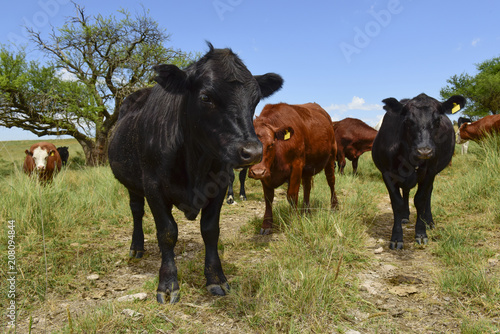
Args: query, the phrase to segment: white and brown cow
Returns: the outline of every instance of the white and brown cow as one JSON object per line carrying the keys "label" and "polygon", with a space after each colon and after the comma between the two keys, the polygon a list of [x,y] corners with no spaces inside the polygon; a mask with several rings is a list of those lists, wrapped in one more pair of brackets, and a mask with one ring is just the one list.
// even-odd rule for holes
{"label": "white and brown cow", "polygon": [[30,175],[34,173],[38,174],[40,181],[48,181],[52,180],[54,173],[61,170],[62,162],[56,147],[52,144],[47,142],[39,142],[31,146],[30,149],[25,151],[26,155],[23,167],[24,172]]}

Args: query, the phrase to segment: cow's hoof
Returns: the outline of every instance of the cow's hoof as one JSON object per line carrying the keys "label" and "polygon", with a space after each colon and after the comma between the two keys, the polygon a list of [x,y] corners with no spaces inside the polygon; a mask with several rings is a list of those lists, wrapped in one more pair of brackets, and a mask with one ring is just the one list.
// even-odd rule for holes
{"label": "cow's hoof", "polygon": [[235,203],[233,196],[229,196],[226,201],[228,205],[229,203],[230,205]]}
{"label": "cow's hoof", "polygon": [[217,296],[224,296],[228,294],[229,294],[230,288],[229,284],[226,282],[219,285],[217,284],[212,284],[207,286],[207,289],[212,295]]}
{"label": "cow's hoof", "polygon": [[[174,304],[178,302],[180,299],[180,292],[181,291],[177,290],[170,293],[170,304]],[[157,294],[157,302],[161,304],[165,304],[167,299],[167,294],[164,292],[158,291]]]}
{"label": "cow's hoof", "polygon": [[403,243],[402,241],[400,242],[391,241],[390,244],[390,249],[395,250],[399,250],[403,249]]}
{"label": "cow's hoof", "polygon": [[408,224],[410,222],[409,219],[402,219],[401,222],[403,224]]}
{"label": "cow's hoof", "polygon": [[247,197],[246,196],[242,196],[241,194],[240,198],[242,201],[246,201],[247,199]]}
{"label": "cow's hoof", "polygon": [[428,244],[428,240],[427,236],[419,235],[418,234],[415,238],[416,243],[419,245],[426,245]]}
{"label": "cow's hoof", "polygon": [[130,250],[129,255],[130,258],[135,258],[139,259],[143,257],[145,251],[143,250],[141,251],[140,249],[139,251],[135,250]]}
{"label": "cow's hoof", "polygon": [[270,228],[266,228],[268,229],[261,228],[260,233],[260,235],[268,235],[272,233],[272,229]]}

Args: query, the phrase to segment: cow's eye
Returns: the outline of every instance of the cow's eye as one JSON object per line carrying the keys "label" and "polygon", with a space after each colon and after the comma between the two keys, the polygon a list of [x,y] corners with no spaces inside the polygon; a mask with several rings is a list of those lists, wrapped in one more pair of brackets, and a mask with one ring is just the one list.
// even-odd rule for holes
{"label": "cow's eye", "polygon": [[200,99],[203,103],[212,104],[212,100],[209,96],[205,94],[201,94],[200,97]]}

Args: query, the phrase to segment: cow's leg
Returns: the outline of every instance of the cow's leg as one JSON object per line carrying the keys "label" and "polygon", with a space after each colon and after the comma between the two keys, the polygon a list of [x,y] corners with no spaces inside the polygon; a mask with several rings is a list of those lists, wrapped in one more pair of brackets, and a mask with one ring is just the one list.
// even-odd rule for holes
{"label": "cow's leg", "polygon": [[161,197],[161,192],[159,187],[149,186],[144,187],[149,190],[146,196],[148,203],[154,217],[157,233],[158,244],[160,249],[162,261],[159,272],[159,282],[157,290],[157,301],[160,303],[166,303],[167,290],[170,295],[170,303],[176,303],[179,299],[179,287],[177,275],[177,270],[174,258],[175,257],[174,250],[178,236],[178,227],[171,213],[172,205],[166,204]]}
{"label": "cow's leg", "polygon": [[233,183],[235,178],[234,171],[233,169],[230,169],[229,176],[229,183],[228,187],[227,196],[226,202],[229,204],[234,204],[234,196]]}
{"label": "cow's leg", "polygon": [[245,202],[247,199],[245,189],[245,182],[248,169],[248,167],[246,167],[241,170],[239,174],[240,188],[240,199],[244,200]]}
{"label": "cow's leg", "polygon": [[[224,196],[217,195],[202,211],[201,219],[200,223],[201,231],[205,246],[205,268],[204,272],[207,281],[206,286],[209,292],[213,295],[224,296],[229,292],[229,285],[223,271],[217,248],[220,230],[219,223],[221,208]],[[220,192],[223,194],[226,192]]]}
{"label": "cow's leg", "polygon": [[357,173],[358,163],[359,157],[355,157],[352,161],[353,170],[353,174],[356,175]]}
{"label": "cow's leg", "polygon": [[129,257],[134,258],[142,258],[145,250],[144,247],[144,236],[142,226],[142,221],[144,214],[144,205],[145,203],[144,196],[138,195],[130,191],[129,192],[129,204],[132,212],[133,220],[133,227],[132,242],[130,248]]}
{"label": "cow's leg", "polygon": [[338,202],[335,191],[335,161],[334,156],[332,156],[326,165],[324,170],[328,185],[329,185],[331,192],[331,208],[333,209],[337,208],[338,204]]}
{"label": "cow's leg", "polygon": [[339,171],[342,176],[344,173],[344,169],[346,165],[345,155],[341,152],[339,152],[337,158],[338,156],[338,159]]}
{"label": "cow's leg", "polygon": [[261,235],[267,235],[271,233],[272,229],[273,217],[272,206],[274,198],[274,188],[270,187],[267,187],[267,186],[263,184],[263,189],[265,201],[265,206],[266,206],[265,210],[263,223],[260,232]]}
{"label": "cow's leg", "polygon": [[432,215],[431,210],[431,196],[433,187],[434,177],[428,175],[423,182],[418,185],[417,191],[415,195],[414,202],[417,212],[417,219],[415,227],[415,239],[418,244],[428,244],[428,238],[426,232],[426,224],[429,228],[433,228],[434,224]]}
{"label": "cow's leg", "polygon": [[303,165],[301,164],[296,164],[292,166],[292,167],[290,175],[288,188],[287,193],[287,199],[292,206],[293,208],[297,208],[298,202],[299,191],[302,178]]}
{"label": "cow's leg", "polygon": [[401,222],[404,224],[410,223],[409,222],[410,213],[409,206],[409,197],[410,189],[402,189],[404,205],[404,214],[403,218]]}
{"label": "cow's leg", "polygon": [[405,204],[399,188],[394,182],[394,180],[392,177],[392,173],[388,172],[383,174],[383,179],[385,183],[389,193],[391,204],[393,210],[394,220],[391,239],[390,242],[390,249],[402,249],[404,244],[403,241],[403,235],[402,222],[405,216]]}
{"label": "cow's leg", "polygon": [[310,211],[310,194],[312,186],[312,176],[307,175],[302,177],[303,193],[303,209],[306,213]]}

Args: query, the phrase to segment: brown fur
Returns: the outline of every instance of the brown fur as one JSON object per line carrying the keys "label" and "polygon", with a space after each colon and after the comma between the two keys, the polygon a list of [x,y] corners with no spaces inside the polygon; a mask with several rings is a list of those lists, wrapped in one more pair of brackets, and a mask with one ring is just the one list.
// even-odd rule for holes
{"label": "brown fur", "polygon": [[287,199],[293,206],[297,206],[299,189],[302,180],[304,195],[304,208],[309,208],[309,197],[312,184],[312,177],[324,169],[331,192],[331,208],[338,206],[334,188],[335,183],[334,166],[336,151],[335,136],[330,116],[319,105],[312,103],[297,105],[282,104],[266,105],[260,115],[253,121],[256,133],[263,145],[263,158],[261,162],[251,167],[249,171],[249,177],[261,180],[265,197],[266,209],[261,233],[269,233],[272,226],[272,204],[274,196],[274,189],[288,181]]}
{"label": "brown fur", "polygon": [[357,174],[358,159],[363,153],[371,150],[374,140],[378,132],[359,119],[351,118],[346,118],[338,122],[334,122],[333,124],[337,146],[337,161],[339,165],[339,170],[342,175],[346,164],[346,158],[352,161],[354,174]]}
{"label": "brown fur", "polygon": [[[30,175],[34,172],[38,173],[40,181],[51,181],[54,175],[54,172],[58,172],[61,170],[62,162],[61,158],[57,149],[53,144],[46,142],[40,142],[32,145],[30,149],[25,151],[26,155],[23,167],[24,172]],[[36,170],[35,162],[33,157],[33,153],[37,146],[48,152],[46,168],[40,171]]]}
{"label": "brown fur", "polygon": [[496,132],[500,132],[500,114],[498,115],[492,115],[486,116],[474,122],[470,123],[465,123],[461,125],[460,130],[460,140],[472,140],[476,141],[480,140],[484,137],[486,133]]}

